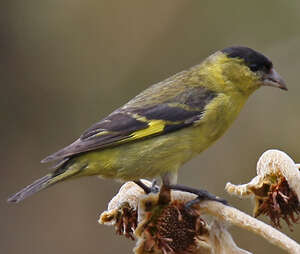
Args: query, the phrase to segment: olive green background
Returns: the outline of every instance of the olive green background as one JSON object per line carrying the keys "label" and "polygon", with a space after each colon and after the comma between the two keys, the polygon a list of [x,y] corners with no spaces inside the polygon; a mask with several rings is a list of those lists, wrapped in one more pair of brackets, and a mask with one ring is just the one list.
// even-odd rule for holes
{"label": "olive green background", "polygon": [[[40,193],[17,205],[5,203],[8,196],[47,172],[47,165],[39,165],[40,159],[73,141],[85,129],[124,103],[151,84],[162,80],[173,74],[198,63],[207,56],[217,50],[230,45],[246,45],[261,51],[272,59],[277,71],[285,78],[289,92],[265,87],[256,92],[250,99],[238,119],[222,139],[202,154],[184,166],[180,171],[179,183],[204,188],[227,199],[234,205],[251,214],[252,202],[228,196],[224,191],[225,182],[244,183],[255,175],[256,162],[261,153],[270,148],[277,148],[285,151],[300,163],[300,102],[299,98],[300,90],[299,78],[300,68],[300,1],[251,1],[165,0],[140,1],[69,0],[17,1],[0,1],[0,71],[1,91],[0,108],[1,118],[0,229],[0,243],[1,253],[10,254],[83,254],[130,253],[134,243],[115,235],[113,228],[97,224],[98,216],[121,185],[111,180],[103,180],[93,177],[63,183]],[[284,252],[256,236],[245,231],[232,227],[231,231],[236,242],[242,247],[255,253],[269,253],[278,254]],[[291,233],[284,224],[283,231],[296,240],[300,240],[300,225],[296,225]]]}

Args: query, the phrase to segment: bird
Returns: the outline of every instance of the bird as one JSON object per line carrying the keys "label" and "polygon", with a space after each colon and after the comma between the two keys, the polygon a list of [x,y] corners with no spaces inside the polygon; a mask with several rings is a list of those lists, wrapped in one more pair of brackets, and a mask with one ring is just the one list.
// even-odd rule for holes
{"label": "bird", "polygon": [[53,162],[52,172],[37,180],[20,191],[8,198],[8,202],[17,203],[37,192],[60,182],[70,179],[94,175],[104,178],[126,181],[134,181],[138,184],[142,184],[140,180],[144,178],[153,179],[160,178],[165,186],[177,184],[177,171],[183,164],[202,152],[222,136],[236,118],[249,97],[254,91],[263,86],[269,86],[287,90],[287,86],[281,76],[276,72],[270,59],[256,50],[243,46],[231,46],[213,53],[199,64],[178,73],[162,81],[151,86],[103,119],[84,131],[79,138],[69,145],[42,160],[42,163]]}

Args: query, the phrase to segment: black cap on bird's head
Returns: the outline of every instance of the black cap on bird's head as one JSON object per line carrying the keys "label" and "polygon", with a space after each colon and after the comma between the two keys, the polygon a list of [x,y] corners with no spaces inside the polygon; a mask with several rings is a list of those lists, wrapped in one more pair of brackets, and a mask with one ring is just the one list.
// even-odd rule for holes
{"label": "black cap on bird's head", "polygon": [[251,71],[255,73],[259,73],[261,77],[262,85],[269,86],[277,87],[284,90],[288,90],[287,89],[285,82],[275,70],[271,61],[267,57],[260,53],[250,48],[241,46],[231,46],[220,51],[228,56],[226,57],[234,58],[238,58],[243,60],[245,64]]}

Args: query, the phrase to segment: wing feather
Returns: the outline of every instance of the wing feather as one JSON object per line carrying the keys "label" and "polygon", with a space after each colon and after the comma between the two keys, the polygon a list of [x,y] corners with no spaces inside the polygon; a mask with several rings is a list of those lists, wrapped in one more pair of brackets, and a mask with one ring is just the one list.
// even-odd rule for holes
{"label": "wing feather", "polygon": [[157,135],[164,135],[191,125],[195,122],[200,120],[205,110],[205,106],[216,97],[216,93],[209,90],[204,87],[195,87],[190,89],[184,89],[181,93],[174,95],[171,99],[169,95],[167,100],[158,104],[151,105],[151,103],[143,104],[145,106],[138,108],[131,101],[123,107],[117,110],[101,121],[93,125],[82,134],[75,142],[42,160],[43,163],[51,161],[59,160],[92,150],[115,146],[122,144],[122,143],[135,141],[151,137]]}

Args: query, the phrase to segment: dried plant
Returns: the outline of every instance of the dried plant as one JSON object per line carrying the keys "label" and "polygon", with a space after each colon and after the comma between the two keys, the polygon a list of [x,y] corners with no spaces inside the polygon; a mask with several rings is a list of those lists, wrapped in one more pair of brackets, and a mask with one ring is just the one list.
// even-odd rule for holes
{"label": "dried plant", "polygon": [[[250,254],[250,252],[237,247],[227,229],[227,225],[234,225],[259,235],[271,243],[292,254],[300,253],[300,245],[276,229],[250,216],[235,208],[213,201],[204,201],[187,208],[186,203],[194,199],[195,195],[190,193],[178,191],[167,191],[163,188],[157,193],[152,193],[145,195],[143,190],[133,182],[127,182],[120,188],[119,192],[110,202],[107,210],[100,215],[99,223],[114,226],[117,233],[131,239],[137,239],[137,243],[133,253],[140,254],[186,254],[190,253],[203,254]],[[295,164],[293,160],[283,152],[276,150],[269,150],[262,155],[257,164],[257,175],[249,184],[236,185],[227,182],[226,189],[229,193],[244,197],[255,197],[254,216],[264,214],[270,217],[273,226],[280,227],[280,220],[284,219],[289,226],[298,221],[300,211],[299,207],[300,181],[299,164]],[[149,181],[143,180],[144,185],[152,185]]]}
{"label": "dried plant", "polygon": [[[159,194],[154,194],[144,195],[142,189],[132,182],[127,182],[122,187],[119,192],[112,200],[109,204],[108,210],[102,213],[99,220],[100,224],[113,225],[116,227],[116,231],[130,238],[133,236],[137,239],[137,244],[134,250],[135,254],[164,254],[168,253],[173,254],[193,253],[200,254],[249,254],[251,253],[236,246],[230,234],[227,230],[227,225],[231,224],[245,229],[255,233],[263,237],[270,242],[280,247],[290,253],[300,253],[300,246],[296,242],[272,227],[232,207],[213,201],[204,201],[190,209],[185,208],[186,202],[194,199],[196,195],[177,191],[171,191],[171,199],[169,203],[160,203]],[[212,219],[208,220],[206,215],[210,215]],[[150,182],[143,182],[149,185],[150,187]],[[124,208],[129,211],[124,213]]]}
{"label": "dried plant", "polygon": [[292,223],[296,223],[299,219],[300,209],[299,196],[300,198],[300,173],[298,167],[290,157],[282,151],[276,150],[267,150],[260,158],[257,164],[257,176],[251,180],[248,184],[238,185],[234,185],[227,182],[226,189],[230,194],[234,194],[243,197],[254,197],[255,200],[254,215],[256,217],[262,214],[269,216],[273,226],[279,228],[281,227],[280,220],[283,219],[292,231]]}

